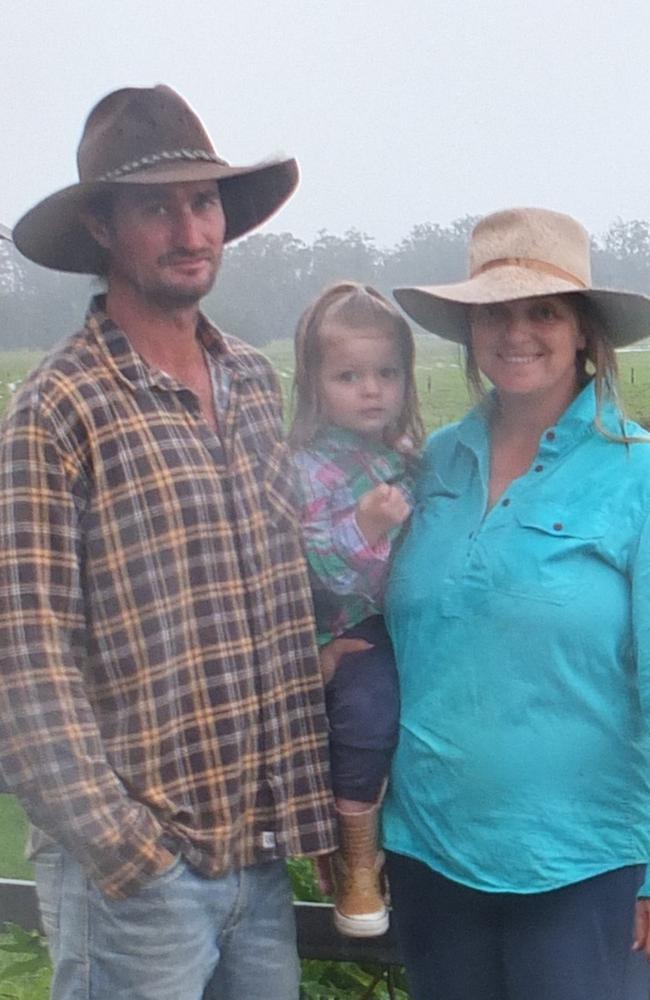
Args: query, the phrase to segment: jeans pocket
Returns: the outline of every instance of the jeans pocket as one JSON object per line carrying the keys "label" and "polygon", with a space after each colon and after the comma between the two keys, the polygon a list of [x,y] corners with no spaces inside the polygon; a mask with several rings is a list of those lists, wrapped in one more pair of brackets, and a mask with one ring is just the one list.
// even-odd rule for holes
{"label": "jeans pocket", "polygon": [[142,891],[146,892],[149,889],[157,888],[172,882],[182,874],[185,864],[183,855],[179,853],[174,858],[170,864],[152,876],[143,887]]}

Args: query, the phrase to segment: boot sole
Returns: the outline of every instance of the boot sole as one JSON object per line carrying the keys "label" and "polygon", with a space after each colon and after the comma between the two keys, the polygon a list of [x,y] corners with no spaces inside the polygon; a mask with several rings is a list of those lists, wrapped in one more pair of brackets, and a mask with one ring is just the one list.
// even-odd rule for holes
{"label": "boot sole", "polygon": [[350,937],[363,938],[380,936],[386,933],[389,927],[389,915],[386,910],[371,914],[353,917],[349,917],[335,910],[334,915],[334,924],[337,931],[343,935]]}

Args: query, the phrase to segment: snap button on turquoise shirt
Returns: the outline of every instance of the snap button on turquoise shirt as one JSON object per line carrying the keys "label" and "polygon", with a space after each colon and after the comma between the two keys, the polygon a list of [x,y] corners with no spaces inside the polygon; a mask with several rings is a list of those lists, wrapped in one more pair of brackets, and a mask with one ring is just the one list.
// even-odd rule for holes
{"label": "snap button on turquoise shirt", "polygon": [[[650,764],[648,729],[650,715],[650,443],[620,444],[607,439],[594,427],[595,395],[590,383],[555,425],[543,434],[529,471],[515,481],[486,515],[490,444],[484,406],[476,408],[462,421],[434,433],[427,444],[410,529],[394,560],[384,610],[395,648],[400,675],[402,710],[400,738],[383,816],[385,846],[422,861],[449,878],[481,890],[526,893],[554,889],[621,866],[646,862],[650,857]],[[619,435],[623,426],[614,405],[607,404],[600,419],[606,428]],[[649,437],[638,425],[625,422],[627,435]]]}

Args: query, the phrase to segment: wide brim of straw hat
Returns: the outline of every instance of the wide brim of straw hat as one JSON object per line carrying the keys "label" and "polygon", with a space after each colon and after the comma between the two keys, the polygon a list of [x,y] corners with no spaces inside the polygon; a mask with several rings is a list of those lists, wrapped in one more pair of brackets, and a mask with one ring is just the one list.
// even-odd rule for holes
{"label": "wide brim of straw hat", "polygon": [[191,162],[181,161],[153,166],[111,181],[98,181],[74,184],[56,192],[35,205],[14,225],[13,236],[15,244],[24,256],[45,267],[75,273],[101,273],[104,261],[103,253],[81,220],[81,216],[96,195],[111,189],[118,190],[130,186],[209,180],[217,180],[226,219],[225,243],[231,241],[251,231],[269,219],[289,198],[298,184],[299,174],[295,158],[266,161],[245,167],[209,162]]}
{"label": "wide brim of straw hat", "polygon": [[520,267],[504,265],[492,268],[465,281],[442,285],[403,287],[392,290],[396,300],[409,317],[426,330],[451,341],[466,345],[469,335],[469,306],[553,295],[580,294],[592,301],[605,326],[608,337],[615,347],[622,347],[650,336],[650,298],[642,294],[609,289],[583,288],[560,277]]}
{"label": "wide brim of straw hat", "polygon": [[7,227],[0,223],[0,239],[12,240],[11,230]]}

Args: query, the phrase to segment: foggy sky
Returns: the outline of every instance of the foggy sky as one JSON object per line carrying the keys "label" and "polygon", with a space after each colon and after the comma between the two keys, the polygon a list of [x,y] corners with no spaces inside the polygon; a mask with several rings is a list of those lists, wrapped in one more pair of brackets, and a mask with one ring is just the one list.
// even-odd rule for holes
{"label": "foggy sky", "polygon": [[94,102],[119,86],[169,83],[191,101],[205,122],[221,155],[235,163],[249,163],[281,151],[298,157],[303,179],[295,199],[265,227],[272,231],[289,230],[309,242],[322,227],[338,235],[355,226],[388,247],[406,235],[414,224],[427,221],[446,223],[465,214],[482,214],[511,205],[537,205],[569,212],[598,234],[617,217],[650,219],[650,14],[643,0],[548,0],[544,4],[515,0],[112,0],[0,0],[0,47],[2,91],[0,106],[0,221],[11,224],[38,199],[76,180],[75,152],[85,117]]}

